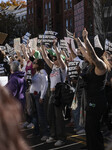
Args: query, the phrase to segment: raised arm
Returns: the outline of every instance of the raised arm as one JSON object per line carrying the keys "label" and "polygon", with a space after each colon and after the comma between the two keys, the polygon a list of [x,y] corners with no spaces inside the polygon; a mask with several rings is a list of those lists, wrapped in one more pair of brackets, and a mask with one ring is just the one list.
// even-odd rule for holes
{"label": "raised arm", "polygon": [[52,69],[52,68],[54,64],[49,58],[46,52],[44,44],[43,46],[42,44],[40,49],[39,47],[39,50],[42,54],[43,58],[49,67]]}
{"label": "raised arm", "polygon": [[104,60],[102,60],[96,55],[95,51],[90,42],[88,38],[88,31],[87,33],[86,29],[84,29],[82,35],[83,35],[83,39],[87,50],[88,54],[92,61],[92,62],[95,66],[95,72],[99,75],[104,74],[106,72],[107,68],[106,64],[102,61]]}
{"label": "raised arm", "polygon": [[73,50],[71,46],[71,41],[70,39],[70,43],[67,43],[72,56],[72,58],[76,58],[77,56]]}
{"label": "raised arm", "polygon": [[64,61],[61,57],[61,55],[56,45],[56,42],[54,40],[53,48],[54,48],[56,53],[57,59],[60,65],[63,70],[65,69],[66,65]]}
{"label": "raised arm", "polygon": [[25,45],[23,43],[21,46],[21,49],[24,55],[26,61],[30,60],[29,59],[29,57],[26,51]]}

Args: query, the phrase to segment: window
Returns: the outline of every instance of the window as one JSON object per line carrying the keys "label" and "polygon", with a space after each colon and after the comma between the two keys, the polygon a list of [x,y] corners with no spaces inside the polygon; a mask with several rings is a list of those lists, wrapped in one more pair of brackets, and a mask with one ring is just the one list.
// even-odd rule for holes
{"label": "window", "polygon": [[67,11],[68,7],[68,0],[65,0],[65,8]]}
{"label": "window", "polygon": [[45,16],[47,13],[47,3],[45,3]]}
{"label": "window", "polygon": [[72,0],[70,0],[70,8],[72,8]]}
{"label": "window", "polygon": [[49,2],[48,5],[48,12],[50,15],[51,11],[51,2]]}
{"label": "window", "polygon": [[68,29],[68,19],[66,19],[66,29]]}

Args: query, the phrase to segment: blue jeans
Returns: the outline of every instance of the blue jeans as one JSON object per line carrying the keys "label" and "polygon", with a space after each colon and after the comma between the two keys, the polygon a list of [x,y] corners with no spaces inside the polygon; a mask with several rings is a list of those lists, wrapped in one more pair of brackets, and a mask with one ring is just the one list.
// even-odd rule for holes
{"label": "blue jeans", "polygon": [[34,130],[34,134],[39,134],[40,130],[39,129],[39,125],[40,125],[42,132],[43,137],[44,135],[48,136],[49,131],[48,133],[48,128],[46,119],[44,111],[44,104],[42,103],[41,105],[39,102],[40,94],[34,95],[35,94],[31,94],[34,104],[35,102],[36,109],[36,113],[31,117],[33,118],[32,121],[33,122],[35,126]]}

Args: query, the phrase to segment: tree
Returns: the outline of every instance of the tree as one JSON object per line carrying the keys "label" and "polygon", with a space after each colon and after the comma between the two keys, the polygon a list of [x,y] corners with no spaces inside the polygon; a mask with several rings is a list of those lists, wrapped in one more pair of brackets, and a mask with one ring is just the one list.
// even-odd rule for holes
{"label": "tree", "polygon": [[18,6],[22,4],[24,5],[22,6],[26,5],[26,2],[23,0],[9,0],[6,2],[1,1],[0,5],[2,9],[6,8],[8,6]]}

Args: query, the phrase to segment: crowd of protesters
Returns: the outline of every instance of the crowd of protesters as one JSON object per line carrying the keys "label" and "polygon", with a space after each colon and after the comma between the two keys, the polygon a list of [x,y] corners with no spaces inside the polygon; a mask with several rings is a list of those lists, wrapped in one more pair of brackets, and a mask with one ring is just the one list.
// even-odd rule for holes
{"label": "crowd of protesters", "polygon": [[[104,150],[104,142],[103,138],[104,134],[108,131],[110,137],[112,128],[111,119],[112,119],[110,115],[112,111],[112,59],[112,54],[98,47],[93,47],[88,38],[88,33],[86,29],[84,29],[82,34],[83,38],[83,43],[80,38],[76,38],[74,34],[74,39],[78,46],[77,53],[72,50],[71,42],[67,43],[70,50],[69,56],[63,51],[59,51],[56,45],[56,40],[54,40],[53,47],[49,48],[45,45],[42,42],[39,48],[38,46],[38,51],[33,50],[27,45],[21,44],[21,52],[16,52],[15,56],[8,56],[0,49],[0,76],[8,76],[8,83],[4,86],[14,98],[20,103],[21,107],[21,111],[22,117],[25,122],[21,127],[29,128],[33,128],[32,133],[26,137],[28,138],[32,138],[40,137],[41,141],[45,141],[48,143],[54,142],[54,146],[63,146],[66,142],[65,114],[65,113],[68,108],[70,112],[69,118],[71,119],[70,123],[74,122],[73,123],[74,127],[73,133],[78,134],[86,133],[87,149],[90,150]],[[65,107],[61,104],[58,106],[55,105],[55,88],[56,84],[62,81],[67,83],[71,85],[74,89],[74,97],[72,103]],[[69,78],[68,71],[68,62],[78,62],[75,72],[76,72],[76,76],[73,78]],[[102,128],[105,127],[106,131]]]}

